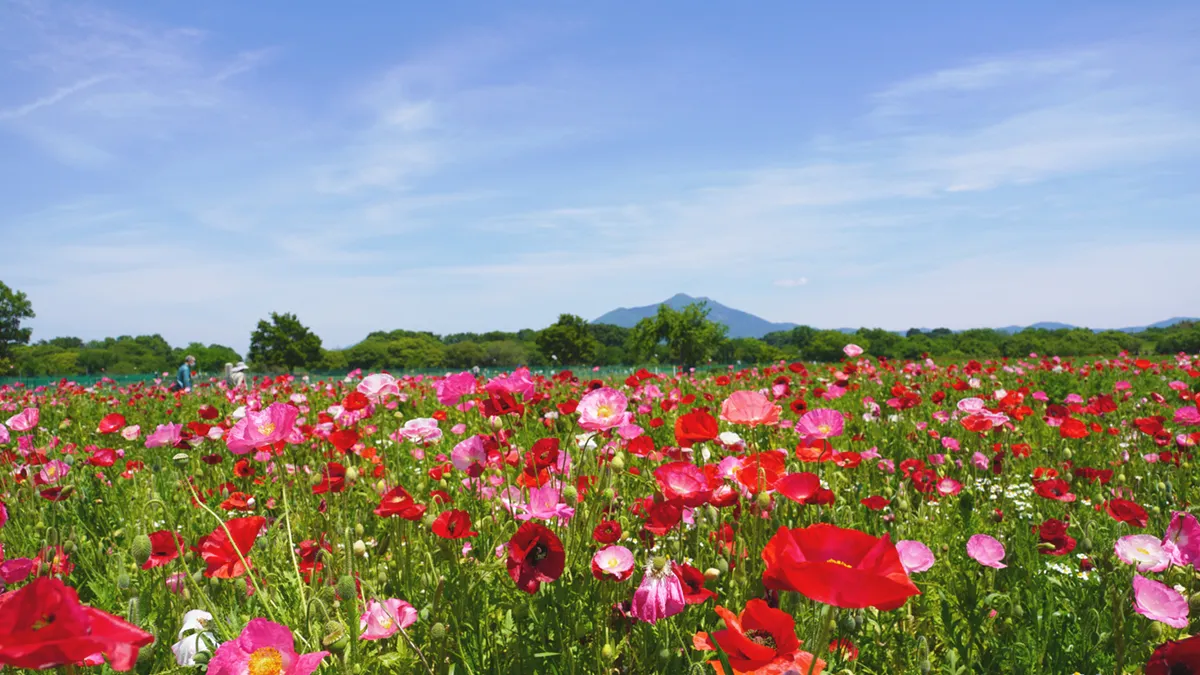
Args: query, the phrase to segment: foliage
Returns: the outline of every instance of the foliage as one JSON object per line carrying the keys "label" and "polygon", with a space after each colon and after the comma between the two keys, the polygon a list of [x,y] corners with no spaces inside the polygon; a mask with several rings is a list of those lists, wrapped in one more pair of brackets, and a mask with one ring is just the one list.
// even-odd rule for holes
{"label": "foliage", "polygon": [[726,339],[727,327],[709,320],[710,310],[705,302],[691,303],[678,311],[665,304],[659,306],[656,316],[640,320],[630,334],[628,352],[644,357],[656,354],[656,347],[660,344],[666,344],[665,356],[671,363],[686,367],[693,367],[710,361],[716,354]]}
{"label": "foliage", "polygon": [[270,316],[270,322],[260,320],[256,329],[252,334],[248,358],[259,368],[286,368],[289,372],[297,368],[314,366],[320,363],[322,356],[320,338],[298,320],[295,314],[289,313],[278,314],[273,312]]}
{"label": "foliage", "polygon": [[36,318],[31,303],[24,292],[12,289],[0,280],[0,364],[12,358],[12,351],[15,346],[28,344],[33,330],[29,327],[22,327],[22,322],[27,319]]}
{"label": "foliage", "polygon": [[[88,604],[157,634],[139,657],[136,673],[199,672],[177,666],[172,649],[187,610],[209,610],[213,642],[231,641],[257,616],[288,626],[300,651],[328,650],[321,673],[712,673],[711,662],[745,655],[697,650],[722,629],[718,605],[735,614],[766,597],[804,648],[827,661],[823,673],[1127,673],[1144,664],[1157,644],[1195,633],[1200,621],[1187,616],[1181,629],[1157,623],[1133,602],[1134,567],[1121,559],[1113,543],[1136,533],[1156,545],[1177,512],[1200,500],[1193,448],[1200,438],[1193,392],[1200,360],[1131,358],[978,360],[945,365],[863,358],[801,368],[774,366],[692,374],[619,376],[589,394],[590,377],[538,376],[497,424],[487,411],[495,402],[477,379],[467,407],[439,402],[433,379],[402,378],[399,395],[374,402],[351,391],[379,391],[362,380],[257,377],[243,393],[208,383],[185,395],[151,384],[0,388],[0,406],[11,415],[36,408],[39,421],[5,419],[12,434],[0,443],[13,469],[0,473],[0,498],[8,518],[0,529],[8,588],[23,588],[22,568],[60,577]],[[836,607],[799,590],[768,589],[764,551],[783,529],[799,531],[827,524],[841,528],[802,575],[848,594],[870,594],[904,576],[920,590],[895,609]],[[562,543],[564,567],[529,593],[514,584],[509,556],[515,531],[541,523]],[[927,547],[927,565],[860,582],[864,562],[844,559],[849,532]],[[637,588],[658,560],[690,566],[687,603],[653,624],[637,619]],[[210,557],[229,522],[262,515],[265,529],[243,551],[251,570],[211,575]],[[413,622],[391,637],[369,641],[359,626],[370,600],[411,602]],[[581,433],[587,396],[602,396],[609,416],[638,427],[635,437]],[[594,571],[592,558],[602,547],[597,532],[608,532],[633,558],[632,576],[622,580]],[[370,344],[445,350],[471,344],[521,344],[515,340],[441,342],[426,333],[373,333]],[[717,413],[744,395],[759,396],[786,425]],[[1192,595],[1198,578],[1190,565],[1173,564],[1141,575]],[[974,533],[1002,542],[1004,568],[983,567],[968,546]],[[78,359],[88,344],[66,337],[31,347]],[[146,540],[172,531],[183,539],[180,555],[145,566],[171,548]],[[129,351],[162,352],[165,343],[153,336],[115,340]],[[748,354],[781,347],[755,340],[728,340],[719,349]],[[798,428],[829,433],[828,445],[796,447]],[[793,476],[829,493],[817,500],[786,488]],[[279,417],[244,420],[236,410],[255,402]],[[264,431],[264,450],[234,445],[250,430]],[[806,416],[826,413],[839,421],[836,431],[806,424]],[[463,540],[444,528],[448,515],[469,519]],[[478,440],[477,461],[462,462],[454,447]],[[777,635],[746,625],[747,637],[778,647]],[[999,423],[980,426],[961,410],[979,407]],[[150,442],[169,424],[178,424],[178,442]],[[829,649],[830,643],[853,645],[854,660]],[[544,488],[548,501],[535,506],[524,495]],[[404,516],[379,513],[386,506],[404,506]],[[711,425],[689,426],[697,416],[711,415]],[[1061,522],[1059,535],[1045,535],[1050,522]],[[924,333],[903,339],[943,340]]]}
{"label": "foliage", "polygon": [[554,363],[565,365],[589,365],[596,362],[601,350],[601,344],[592,333],[586,320],[576,315],[562,314],[555,323],[539,332],[536,339],[536,344],[543,355]]}

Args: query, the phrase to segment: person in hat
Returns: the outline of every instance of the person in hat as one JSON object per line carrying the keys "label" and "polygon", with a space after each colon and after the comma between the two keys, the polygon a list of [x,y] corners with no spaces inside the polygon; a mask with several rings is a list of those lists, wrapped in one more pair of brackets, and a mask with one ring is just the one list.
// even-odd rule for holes
{"label": "person in hat", "polygon": [[190,392],[192,385],[192,367],[194,367],[196,360],[194,356],[188,355],[185,359],[184,363],[180,365],[177,371],[176,379],[171,388],[172,391],[179,391]]}
{"label": "person in hat", "polygon": [[245,387],[246,383],[246,372],[248,368],[244,361],[240,361],[229,369],[228,381],[231,388]]}

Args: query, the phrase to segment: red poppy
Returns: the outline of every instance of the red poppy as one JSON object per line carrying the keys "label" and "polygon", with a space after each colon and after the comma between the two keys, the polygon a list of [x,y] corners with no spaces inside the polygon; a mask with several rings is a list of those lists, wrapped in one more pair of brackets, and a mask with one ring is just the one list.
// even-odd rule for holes
{"label": "red poppy", "polygon": [[356,391],[352,391],[343,399],[342,406],[346,411],[357,411],[366,408],[370,403],[370,399],[363,393]]}
{"label": "red poppy", "polygon": [[432,532],[439,537],[447,539],[457,539],[478,536],[477,532],[471,530],[472,525],[469,513],[463,510],[452,509],[441,513],[432,524]]}
{"label": "red poppy", "polygon": [[715,439],[719,432],[717,421],[711,414],[702,410],[695,410],[677,418],[674,429],[675,437],[678,445],[683,448],[690,448],[695,443],[709,441]]}
{"label": "red poppy", "polygon": [[[697,633],[693,640],[694,647],[701,650],[714,651],[717,644],[726,655],[735,674],[752,673],[821,672],[825,664],[820,659],[812,669],[813,655],[800,650],[801,641],[796,637],[794,619],[785,612],[771,607],[763,600],[756,598],[748,601],[740,616],[719,605],[715,610],[725,622],[726,628],[712,633],[711,637],[705,633]],[[710,661],[710,665],[719,673],[724,673],[720,661]]]}
{"label": "red poppy", "polygon": [[352,429],[340,429],[330,433],[329,440],[336,448],[344,453],[348,452],[359,442],[360,438],[357,432]]}
{"label": "red poppy", "polygon": [[312,487],[313,494],[322,494],[330,492],[339,493],[345,491],[345,477],[346,471],[344,466],[337,462],[328,462],[322,474],[322,479],[318,484]]}
{"label": "red poppy", "polygon": [[200,555],[207,565],[204,576],[211,578],[237,578],[243,575],[250,564],[249,553],[266,521],[265,517],[257,516],[230,519],[221,527],[216,528],[212,533],[202,538],[198,545]]}
{"label": "red poppy", "polygon": [[233,472],[236,477],[243,478],[250,478],[254,476],[256,472],[254,467],[249,460],[243,458],[236,461],[234,467]]}
{"label": "red poppy", "polygon": [[146,570],[165,565],[179,557],[183,542],[182,536],[167,530],[161,530],[150,534],[151,550],[150,558],[143,564],[142,569]]}
{"label": "red poppy", "polygon": [[702,603],[716,596],[714,592],[704,587],[706,579],[701,571],[690,565],[672,562],[672,567],[676,577],[680,580],[684,593],[685,603],[689,605]]}
{"label": "red poppy", "polygon": [[692,463],[680,461],[667,463],[659,466],[654,472],[654,476],[660,490],[667,501],[690,507],[695,507],[705,504],[711,495],[707,480],[702,470]]}
{"label": "red poppy", "polygon": [[397,486],[382,496],[379,506],[373,512],[381,517],[399,516],[407,520],[414,521],[421,519],[425,512],[427,507],[423,505],[416,504],[412,496],[401,486]]}
{"label": "red poppy", "polygon": [[122,429],[126,424],[126,419],[121,413],[112,413],[102,418],[98,425],[97,431],[101,434],[109,434],[114,433]]}
{"label": "red poppy", "polygon": [[895,547],[888,535],[878,538],[857,530],[840,528],[829,524],[820,523],[805,528],[789,529],[782,526],[764,548],[761,555],[768,567],[763,574],[763,583],[768,589],[796,591],[815,601],[843,608],[858,608],[873,607],[885,611],[899,608],[911,597],[920,593],[905,571]]}
{"label": "red poppy", "polygon": [[1060,437],[1065,438],[1080,439],[1089,435],[1087,426],[1080,420],[1073,418],[1066,418],[1062,423],[1059,428]]}
{"label": "red poppy", "polygon": [[1055,519],[1048,519],[1035,529],[1039,537],[1040,543],[1051,546],[1039,546],[1039,552],[1048,555],[1065,555],[1071,552],[1076,547],[1076,540],[1066,534],[1068,523]]}
{"label": "red poppy", "polygon": [[1121,498],[1116,498],[1105,503],[1105,510],[1113,519],[1142,529],[1148,525],[1148,512],[1136,502]]}
{"label": "red poppy", "polygon": [[490,417],[494,416],[515,415],[522,415],[524,412],[524,405],[518,403],[511,393],[505,390],[499,390],[497,391],[489,392],[489,398],[482,401],[481,408],[484,415]]}
{"label": "red poppy", "polygon": [[882,496],[874,495],[860,500],[861,504],[871,510],[876,511],[884,510],[890,503],[890,501]]}
{"label": "red poppy", "polygon": [[120,618],[97,609],[79,604],[77,592],[56,578],[38,577],[23,587],[0,595],[0,665],[38,670],[75,665],[96,654],[102,654],[114,671],[129,671],[136,665],[139,649],[153,643],[154,636]]}
{"label": "red poppy", "polygon": [[198,409],[198,414],[201,419],[208,420],[210,421],[219,418],[220,413],[213,405],[205,404]]}
{"label": "red poppy", "polygon": [[520,590],[530,594],[536,593],[542,583],[554,582],[562,574],[565,562],[565,553],[561,542],[554,532],[541,524],[530,521],[523,523],[509,540],[506,564],[509,575]]}
{"label": "red poppy", "polygon": [[656,536],[664,536],[682,521],[682,509],[679,505],[669,502],[658,501],[648,497],[645,501],[646,520],[642,528]]}
{"label": "red poppy", "polygon": [[115,450],[110,448],[97,449],[88,459],[88,463],[94,466],[103,467],[109,467],[114,465],[118,456]]}
{"label": "red poppy", "polygon": [[1193,636],[1177,641],[1168,641],[1157,647],[1145,667],[1145,675],[1188,675],[1194,673],[1200,673],[1200,636]]}
{"label": "red poppy", "polygon": [[776,492],[800,504],[808,504],[812,503],[811,499],[821,490],[820,480],[816,473],[808,472],[799,472],[785,475],[774,484]]}
{"label": "red poppy", "polygon": [[622,533],[622,529],[619,522],[612,520],[602,520],[594,529],[592,535],[593,539],[598,543],[606,545],[613,544],[620,539]]}
{"label": "red poppy", "polygon": [[1053,480],[1035,481],[1035,492],[1042,497],[1053,500],[1067,503],[1075,501],[1076,495],[1070,492],[1070,486],[1064,479],[1051,479]]}
{"label": "red poppy", "polygon": [[649,435],[641,435],[629,441],[627,448],[632,455],[639,456],[646,456],[656,451],[655,443]]}

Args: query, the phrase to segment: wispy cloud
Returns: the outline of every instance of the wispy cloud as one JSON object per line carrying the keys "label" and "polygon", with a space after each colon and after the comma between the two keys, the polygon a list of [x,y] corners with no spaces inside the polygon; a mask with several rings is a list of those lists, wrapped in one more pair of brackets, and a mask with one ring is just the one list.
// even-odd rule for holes
{"label": "wispy cloud", "polygon": [[797,278],[779,279],[773,282],[774,285],[781,288],[794,288],[804,286],[808,284],[808,279],[805,277],[801,277]]}

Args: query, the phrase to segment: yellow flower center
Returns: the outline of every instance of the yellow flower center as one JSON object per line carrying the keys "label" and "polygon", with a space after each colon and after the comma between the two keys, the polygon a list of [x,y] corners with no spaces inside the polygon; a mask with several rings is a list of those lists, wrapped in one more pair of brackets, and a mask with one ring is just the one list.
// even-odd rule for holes
{"label": "yellow flower center", "polygon": [[830,558],[825,561],[826,563],[830,563],[842,566],[847,568],[851,568],[852,566],[845,562],[836,559]]}
{"label": "yellow flower center", "polygon": [[600,405],[597,409],[597,416],[603,418],[607,418],[612,416],[613,412],[609,406],[605,405]]}
{"label": "yellow flower center", "polygon": [[276,424],[269,422],[258,426],[259,433],[265,436],[268,436],[273,433],[276,428]]}
{"label": "yellow flower center", "polygon": [[605,563],[605,567],[610,568],[615,567],[619,565],[619,560],[615,558],[609,558]]}
{"label": "yellow flower center", "polygon": [[1145,548],[1139,547],[1135,549],[1139,553],[1145,556],[1149,556],[1150,552]]}
{"label": "yellow flower center", "polygon": [[393,620],[388,616],[385,616],[379,620],[379,624],[382,629],[386,630],[390,629],[393,624]]}
{"label": "yellow flower center", "polygon": [[48,465],[46,468],[46,474],[52,477],[55,476],[57,472],[57,468],[53,465]]}
{"label": "yellow flower center", "polygon": [[248,671],[249,675],[280,675],[284,672],[282,656],[278,650],[272,647],[265,647],[254,651],[249,658]]}
{"label": "yellow flower center", "polygon": [[827,434],[831,432],[831,428],[828,424],[823,424],[818,426],[818,431],[823,434]]}

